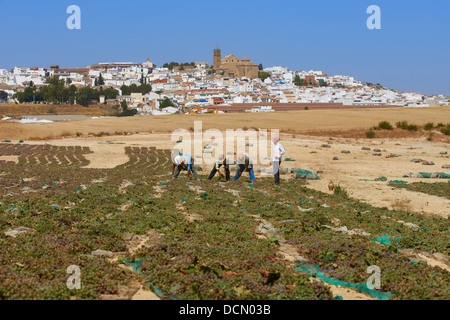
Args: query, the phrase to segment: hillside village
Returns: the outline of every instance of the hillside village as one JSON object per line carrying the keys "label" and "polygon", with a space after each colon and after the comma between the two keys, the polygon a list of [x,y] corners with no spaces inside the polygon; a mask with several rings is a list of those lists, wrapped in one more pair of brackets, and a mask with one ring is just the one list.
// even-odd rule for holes
{"label": "hillside village", "polygon": [[[156,115],[180,113],[266,112],[285,110],[294,110],[361,107],[430,107],[450,105],[450,97],[441,95],[432,97],[417,93],[398,92],[381,86],[362,82],[350,76],[338,75],[330,76],[322,71],[295,71],[279,66],[265,68],[252,62],[247,57],[240,59],[231,54],[222,59],[220,48],[215,48],[214,54],[212,67],[205,62],[195,62],[181,65],[175,64],[158,67],[148,59],[143,63],[121,62],[101,63],[84,68],[64,69],[57,65],[52,65],[49,69],[38,67],[31,68],[17,67],[10,71],[0,68],[0,91],[4,92],[0,99],[8,103],[18,103],[13,97],[15,93],[24,91],[26,87],[32,85],[38,88],[46,85],[46,78],[57,76],[66,82],[66,86],[73,85],[77,88],[90,87],[114,88],[119,93],[115,99],[108,99],[104,95],[89,103],[103,105],[117,105],[125,101],[130,109],[136,109],[140,115]],[[124,94],[121,86],[148,84],[153,88],[150,93],[133,92],[128,95]],[[169,107],[162,103],[170,101]]]}

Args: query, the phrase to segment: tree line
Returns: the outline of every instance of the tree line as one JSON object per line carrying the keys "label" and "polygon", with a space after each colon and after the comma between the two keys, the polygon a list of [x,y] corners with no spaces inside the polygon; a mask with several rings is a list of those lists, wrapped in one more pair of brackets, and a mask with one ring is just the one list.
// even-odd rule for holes
{"label": "tree line", "polygon": [[174,67],[182,67],[189,66],[194,67],[196,66],[195,62],[187,63],[189,62],[181,63],[181,64],[177,62],[172,62],[168,63],[165,63],[163,66],[163,68],[168,68],[169,70],[173,70]]}
{"label": "tree line", "polygon": [[129,86],[124,85],[120,87],[121,92],[122,90],[122,95],[131,95],[131,93],[141,93],[144,95],[152,91],[152,86],[149,84],[143,84],[139,85],[139,86],[135,84],[132,84]]}
{"label": "tree line", "polygon": [[[13,95],[13,99],[17,99],[21,103],[28,102],[26,103],[36,102],[34,103],[44,102],[54,104],[74,104],[75,102],[83,106],[88,106],[92,100],[98,101],[100,96],[105,96],[106,99],[116,99],[119,94],[119,91],[111,87],[107,88],[99,87],[100,88],[83,87],[79,89],[74,85],[66,86],[64,78],[60,80],[58,76],[46,78],[46,85],[38,88],[31,82],[30,85],[25,88],[23,92],[18,92]],[[142,84],[138,86],[135,83],[129,86],[123,85],[120,89],[123,95],[129,95],[132,93],[141,93],[145,94],[151,91],[151,85],[147,84]]]}

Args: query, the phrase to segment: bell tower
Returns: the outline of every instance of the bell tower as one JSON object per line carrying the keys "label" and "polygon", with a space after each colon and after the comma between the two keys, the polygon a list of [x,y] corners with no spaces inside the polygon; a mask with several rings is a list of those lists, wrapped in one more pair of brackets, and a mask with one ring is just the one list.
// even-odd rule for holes
{"label": "bell tower", "polygon": [[219,47],[217,46],[214,50],[213,65],[213,67],[215,70],[219,69],[222,63],[221,55],[221,51]]}

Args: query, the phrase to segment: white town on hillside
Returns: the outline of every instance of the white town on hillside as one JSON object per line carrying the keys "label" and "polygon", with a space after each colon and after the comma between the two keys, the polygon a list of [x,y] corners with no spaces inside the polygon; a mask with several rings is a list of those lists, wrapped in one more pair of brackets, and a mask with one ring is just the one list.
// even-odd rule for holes
{"label": "white town on hillside", "polygon": [[[23,90],[32,83],[37,87],[46,86],[46,78],[56,76],[80,88],[86,86],[94,87],[100,74],[104,82],[103,88],[112,87],[119,92],[118,98],[107,100],[102,95],[96,104],[118,104],[125,100],[131,109],[137,109],[139,115],[155,115],[181,113],[219,113],[239,111],[254,112],[276,111],[275,106],[291,106],[302,110],[309,106],[365,106],[432,107],[450,105],[450,96],[431,96],[409,92],[399,92],[376,85],[361,82],[350,76],[339,75],[329,76],[324,71],[294,71],[284,67],[276,66],[258,70],[258,74],[265,73],[265,77],[250,77],[228,70],[225,62],[235,62],[234,67],[247,66],[256,67],[247,57],[241,60],[229,54],[225,59],[217,62],[223,70],[214,70],[206,62],[197,62],[185,67],[159,68],[148,59],[142,63],[121,62],[109,63],[101,63],[84,68],[61,69],[58,65],[52,65],[50,69],[41,68],[16,67],[10,71],[0,68],[0,90],[6,92],[8,96],[3,103],[18,103],[12,98],[15,93]],[[152,90],[149,94],[135,93],[128,95],[122,95],[121,86],[143,83],[152,85]],[[161,102],[168,99],[173,103],[172,107],[160,108]],[[296,85],[296,79],[302,79],[302,85]],[[239,105],[240,109],[232,109]]]}

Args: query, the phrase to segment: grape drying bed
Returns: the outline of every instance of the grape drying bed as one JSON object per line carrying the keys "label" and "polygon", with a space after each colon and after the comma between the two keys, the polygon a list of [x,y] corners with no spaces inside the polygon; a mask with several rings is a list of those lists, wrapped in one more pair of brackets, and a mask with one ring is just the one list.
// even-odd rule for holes
{"label": "grape drying bed", "polygon": [[[391,294],[391,299],[449,299],[450,273],[445,267],[433,267],[422,258],[446,257],[449,253],[449,221],[443,218],[377,208],[350,198],[322,193],[308,189],[301,180],[293,180],[276,188],[271,179],[259,179],[251,186],[245,177],[235,183],[211,182],[202,175],[200,181],[187,181],[184,175],[175,181],[171,179],[170,151],[153,148],[126,147],[129,162],[113,169],[83,169],[90,162],[84,157],[91,152],[88,148],[0,144],[0,156],[19,156],[18,164],[0,162],[0,299],[71,299],[131,298],[134,292],[125,290],[134,280],[144,284],[163,299],[335,299],[329,285],[299,270],[300,263],[318,266],[321,272],[334,279],[363,285],[369,277],[367,266],[376,265],[381,269],[381,288],[377,291]],[[82,289],[70,291],[67,287],[67,266],[80,266]],[[385,235],[402,240],[382,244],[373,240]],[[25,227],[28,231],[13,237],[5,235],[16,227]],[[104,250],[105,256],[94,255],[97,250]],[[128,270],[127,265],[133,267],[134,273]]]}

